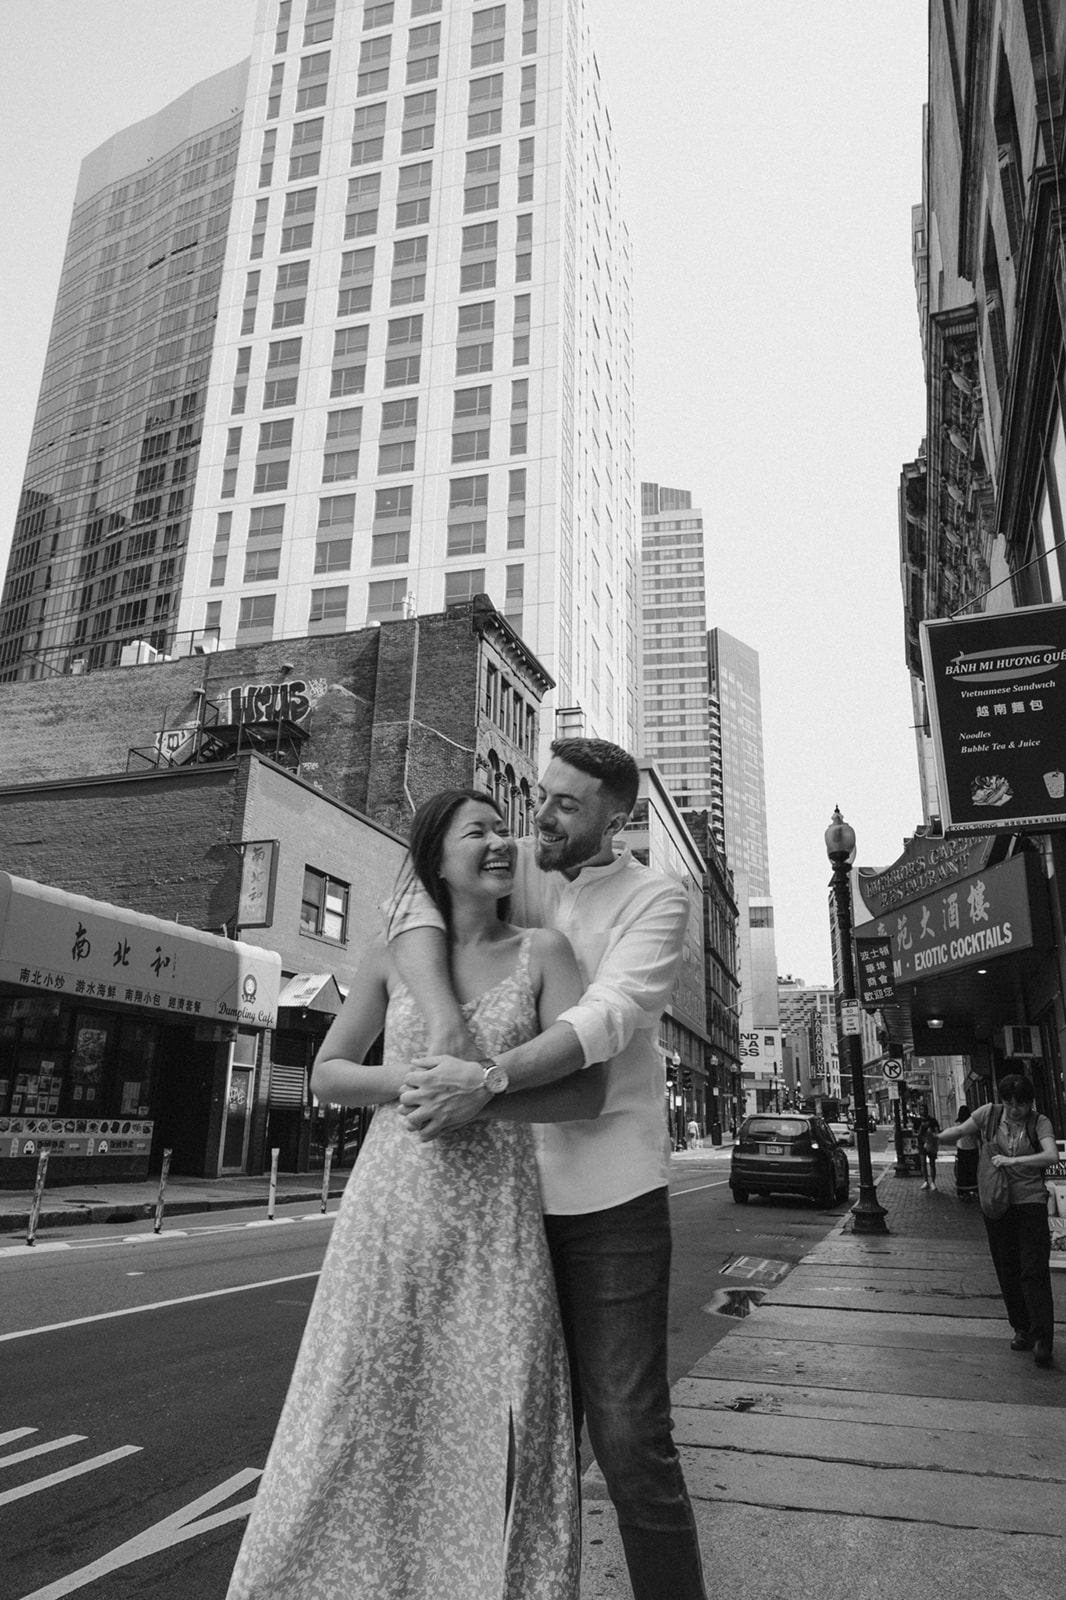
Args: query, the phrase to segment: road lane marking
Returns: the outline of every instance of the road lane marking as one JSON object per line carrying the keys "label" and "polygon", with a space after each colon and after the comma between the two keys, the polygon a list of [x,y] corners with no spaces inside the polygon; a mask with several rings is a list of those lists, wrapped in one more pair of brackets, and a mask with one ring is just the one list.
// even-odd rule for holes
{"label": "road lane marking", "polygon": [[315,1278],[320,1275],[318,1270],[274,1279],[254,1282],[153,1303],[141,1306],[132,1306],[62,1322],[0,1334],[0,1343],[109,1320],[114,1318],[138,1314],[200,1302],[233,1294]]}
{"label": "road lane marking", "polygon": [[207,1516],[200,1515],[260,1477],[263,1469],[243,1469],[220,1485],[92,1563],[25,1596],[21,1600],[58,1600],[94,1582],[102,1576],[248,1515],[254,1504],[254,1498]]}
{"label": "road lane marking", "polygon": [[[9,1455],[0,1456],[0,1468],[27,1460],[67,1446],[74,1443],[84,1442],[87,1436],[77,1435],[69,1435],[13,1453]],[[31,1432],[37,1430],[25,1430]]]}
{"label": "road lane marking", "polygon": [[17,1257],[30,1260],[38,1254],[112,1247],[121,1244],[142,1244],[176,1239],[197,1238],[216,1233],[234,1233],[253,1228],[269,1228],[279,1223],[335,1221],[337,1213],[336,1210],[324,1213],[320,1211],[291,1217],[258,1220],[244,1223],[194,1225],[185,1229],[167,1229],[158,1234],[151,1232],[106,1239],[56,1241],[45,1244],[38,1243],[29,1257],[25,1241],[17,1245],[0,1246],[0,1257]]}
{"label": "road lane marking", "polygon": [[41,1478],[0,1493],[0,1507],[100,1468],[135,1453],[140,1453],[143,1447],[130,1445],[120,1447]]}
{"label": "road lane marking", "polygon": [[671,1191],[671,1198],[675,1198],[690,1193],[715,1187],[728,1186],[729,1179],[725,1179],[705,1184],[697,1185],[674,1191]]}

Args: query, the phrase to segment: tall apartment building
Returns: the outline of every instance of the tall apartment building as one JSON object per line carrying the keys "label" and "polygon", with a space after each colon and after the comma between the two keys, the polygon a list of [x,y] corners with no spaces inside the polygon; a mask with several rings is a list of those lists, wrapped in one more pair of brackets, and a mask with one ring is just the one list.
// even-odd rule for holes
{"label": "tall apartment building", "polygon": [[692,492],[641,482],[641,562],[643,657],[643,753],[657,764],[675,804],[684,811],[711,809],[711,755],[708,693],[705,573],[702,512],[692,507]]}
{"label": "tall apartment building", "polygon": [[136,638],[165,647],[175,626],[189,529],[248,73],[246,62],[200,84],[152,118],[120,133],[82,163],[0,611],[0,682],[115,664],[125,643]]}
{"label": "tall apartment building", "polygon": [[[556,705],[591,734],[637,742],[637,510],[633,455],[631,251],[621,211],[613,136],[581,0],[515,0],[485,7],[466,0],[261,0],[245,83],[227,123],[211,123],[211,138],[226,141],[226,210],[178,216],[176,194],[153,187],[157,162],[173,164],[180,184],[197,168],[188,131],[162,152],[174,107],[112,141],[85,164],[68,253],[78,244],[77,284],[109,270],[107,219],[128,207],[114,260],[119,285],[147,304],[135,327],[123,299],[98,311],[104,284],[61,304],[56,324],[79,350],[90,340],[111,386],[54,445],[55,463],[26,477],[32,505],[65,527],[70,553],[61,571],[44,545],[17,568],[48,616],[21,615],[7,590],[0,606],[0,670],[29,677],[40,655],[53,671],[113,663],[133,639],[172,653],[205,636],[223,647],[358,628],[487,592],[557,682]],[[78,639],[78,567],[93,518],[120,549],[114,567],[140,564],[144,610],[102,617],[94,589]],[[182,409],[191,393],[202,425],[188,528],[170,535],[181,606],[156,614],[174,471],[188,446]],[[214,275],[211,307],[166,305],[146,286],[151,272],[170,274],[184,229]],[[151,392],[166,340],[189,362],[194,336],[203,340],[196,384]],[[129,419],[113,484],[90,482],[117,396]],[[75,378],[69,362],[46,374],[48,417],[55,411]],[[130,540],[155,535],[151,561],[131,554]],[[91,214],[92,245],[80,243]]]}
{"label": "tall apartment building", "polygon": [[777,964],[768,851],[759,661],[757,652],[718,627],[708,633],[710,696],[712,790],[711,821],[734,875],[739,911],[738,929],[742,1035],[778,1026]]}

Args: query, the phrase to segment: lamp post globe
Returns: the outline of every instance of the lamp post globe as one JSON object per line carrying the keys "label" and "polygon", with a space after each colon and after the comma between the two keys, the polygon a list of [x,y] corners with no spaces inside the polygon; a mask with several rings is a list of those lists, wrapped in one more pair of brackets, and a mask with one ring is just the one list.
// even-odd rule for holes
{"label": "lamp post globe", "polygon": [[[825,845],[832,868],[831,884],[836,912],[839,954],[840,993],[842,1001],[854,1001],[856,996],[851,885],[849,867],[855,853],[856,837],[854,830],[844,821],[838,805],[825,832]],[[854,1232],[863,1234],[886,1233],[885,1209],[877,1199],[873,1179],[870,1147],[867,1102],[864,1080],[861,1036],[847,1033],[841,1040],[849,1060],[854,1108],[856,1144],[859,1169],[859,1198],[852,1210]]]}

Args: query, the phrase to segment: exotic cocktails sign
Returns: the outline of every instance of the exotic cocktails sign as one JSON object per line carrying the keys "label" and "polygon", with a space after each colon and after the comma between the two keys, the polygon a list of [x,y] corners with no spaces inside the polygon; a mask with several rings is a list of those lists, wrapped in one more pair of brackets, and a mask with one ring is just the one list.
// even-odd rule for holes
{"label": "exotic cocktails sign", "polygon": [[1031,607],[1002,614],[923,623],[922,638],[923,660],[946,831],[976,833],[1066,826],[1066,604]]}

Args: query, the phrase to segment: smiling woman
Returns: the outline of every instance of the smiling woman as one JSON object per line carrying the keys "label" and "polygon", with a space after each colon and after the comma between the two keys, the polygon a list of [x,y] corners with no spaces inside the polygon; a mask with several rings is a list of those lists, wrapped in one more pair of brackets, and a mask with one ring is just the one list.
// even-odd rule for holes
{"label": "smiling woman", "polygon": [[[516,928],[499,914],[514,885],[515,845],[495,804],[481,791],[451,790],[423,804],[412,821],[408,869],[444,917],[452,976],[478,1059],[458,1062],[481,1109],[507,1101],[506,1109],[427,1142],[409,1130],[397,1096],[427,1044],[417,1004],[382,941],[364,963],[317,1057],[311,1084],[319,1099],[378,1107],[341,1206],[279,1427],[229,1591],[229,1600],[284,1600],[295,1594],[491,1595],[518,1600],[576,1600],[579,1562],[576,1475],[565,1349],[548,1258],[529,1120],[591,1116],[589,1071],[576,1074],[573,1086],[509,1095],[507,1073],[494,1057],[547,1027],[580,996],[582,983],[569,944],[553,931]],[[383,1064],[363,1064],[384,1022]]]}

